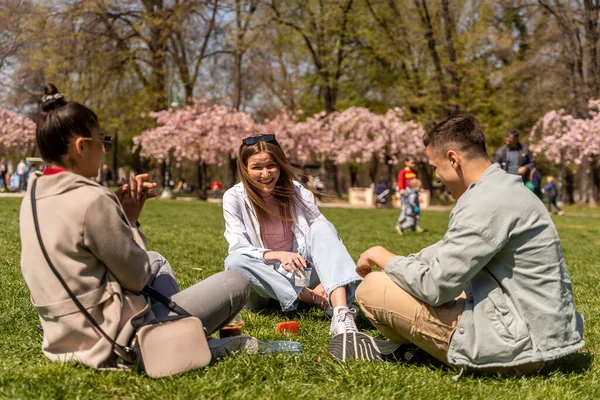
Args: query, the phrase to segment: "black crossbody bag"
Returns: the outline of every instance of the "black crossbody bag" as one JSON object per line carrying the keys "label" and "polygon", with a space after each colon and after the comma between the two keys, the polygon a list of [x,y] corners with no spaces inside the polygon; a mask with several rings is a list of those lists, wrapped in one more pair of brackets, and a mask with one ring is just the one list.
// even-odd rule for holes
{"label": "black crossbody bag", "polygon": [[106,333],[92,316],[76,297],[51,261],[42,240],[38,219],[35,192],[37,180],[32,182],[31,193],[31,206],[37,238],[42,252],[46,261],[56,277],[78,309],[99,333],[113,346],[113,350],[125,361],[133,365],[138,371],[142,371],[154,378],[164,377],[203,367],[209,364],[211,360],[211,353],[208,345],[206,332],[201,320],[189,313],[165,296],[147,284],[143,289],[141,293],[161,303],[178,315],[169,317],[146,324],[137,329],[129,346],[124,346],[118,343]]}

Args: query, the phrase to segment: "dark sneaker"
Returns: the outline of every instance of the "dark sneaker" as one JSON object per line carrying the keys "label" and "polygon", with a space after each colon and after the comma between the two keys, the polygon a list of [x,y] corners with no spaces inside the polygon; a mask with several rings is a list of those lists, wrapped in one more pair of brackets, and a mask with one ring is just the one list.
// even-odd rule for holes
{"label": "dark sneaker", "polygon": [[339,334],[335,336],[330,340],[329,347],[330,354],[335,358],[341,361],[353,359],[376,361],[409,362],[414,359],[418,348],[411,344],[400,344],[387,340],[376,339],[366,334],[356,332]]}
{"label": "dark sneaker", "polygon": [[258,354],[258,345],[259,343],[257,339],[251,336],[241,335],[243,336],[236,336],[219,339],[210,339],[208,342],[213,361],[226,357],[234,353]]}

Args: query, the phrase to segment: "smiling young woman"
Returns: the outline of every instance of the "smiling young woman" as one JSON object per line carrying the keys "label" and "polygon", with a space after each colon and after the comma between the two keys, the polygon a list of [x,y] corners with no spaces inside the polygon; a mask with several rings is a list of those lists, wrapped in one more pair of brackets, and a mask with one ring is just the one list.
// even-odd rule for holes
{"label": "smiling young woman", "polygon": [[[348,306],[354,301],[354,292],[361,279],[355,271],[355,264],[338,236],[334,226],[321,214],[314,200],[313,194],[297,181],[295,172],[273,134],[248,137],[242,141],[237,162],[241,182],[226,192],[223,198],[223,208],[226,227],[225,236],[229,244],[229,255],[225,262],[225,269],[239,271],[250,279],[252,290],[250,308],[256,308],[267,299],[276,299],[284,311],[295,310],[300,302],[316,306],[333,315],[330,330],[332,335],[357,331],[354,321],[355,309]],[[303,271],[312,265],[315,269],[309,277],[307,287],[297,283],[294,275],[304,275]]]}

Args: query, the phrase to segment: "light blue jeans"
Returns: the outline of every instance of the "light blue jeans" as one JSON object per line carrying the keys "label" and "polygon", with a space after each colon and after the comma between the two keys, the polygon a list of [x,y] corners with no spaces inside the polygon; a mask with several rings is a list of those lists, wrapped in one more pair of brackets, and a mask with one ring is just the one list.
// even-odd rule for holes
{"label": "light blue jeans", "polygon": [[[329,298],[332,291],[339,287],[346,287],[347,305],[352,303],[355,297],[356,288],[362,279],[355,271],[355,264],[338,235],[336,229],[328,220],[317,220],[310,227],[306,241],[307,249],[303,256],[313,267],[309,287],[313,288],[321,282]],[[255,309],[262,298],[269,298],[276,299],[280,304],[283,311],[295,310],[298,305],[298,295],[303,288],[295,285],[295,278],[286,276],[279,263],[269,264],[262,260],[256,259],[240,253],[232,253],[225,259],[225,269],[239,271],[249,279],[251,286],[251,296],[248,306]]]}

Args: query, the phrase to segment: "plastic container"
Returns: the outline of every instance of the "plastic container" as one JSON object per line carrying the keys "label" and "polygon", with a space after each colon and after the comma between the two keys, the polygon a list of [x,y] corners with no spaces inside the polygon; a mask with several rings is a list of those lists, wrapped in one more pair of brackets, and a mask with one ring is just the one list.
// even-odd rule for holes
{"label": "plastic container", "polygon": [[244,321],[239,313],[226,325],[219,330],[219,334],[220,338],[223,338],[235,336],[240,336],[244,325]]}
{"label": "plastic container", "polygon": [[310,283],[310,279],[312,272],[312,267],[305,267],[303,271],[299,270],[299,271],[302,276],[295,275],[295,285],[299,287],[308,287]]}
{"label": "plastic container", "polygon": [[259,342],[258,349],[260,355],[274,354],[278,354],[282,353],[294,356],[301,356],[302,352],[302,346],[299,342],[291,341],[271,341],[269,342]]}

